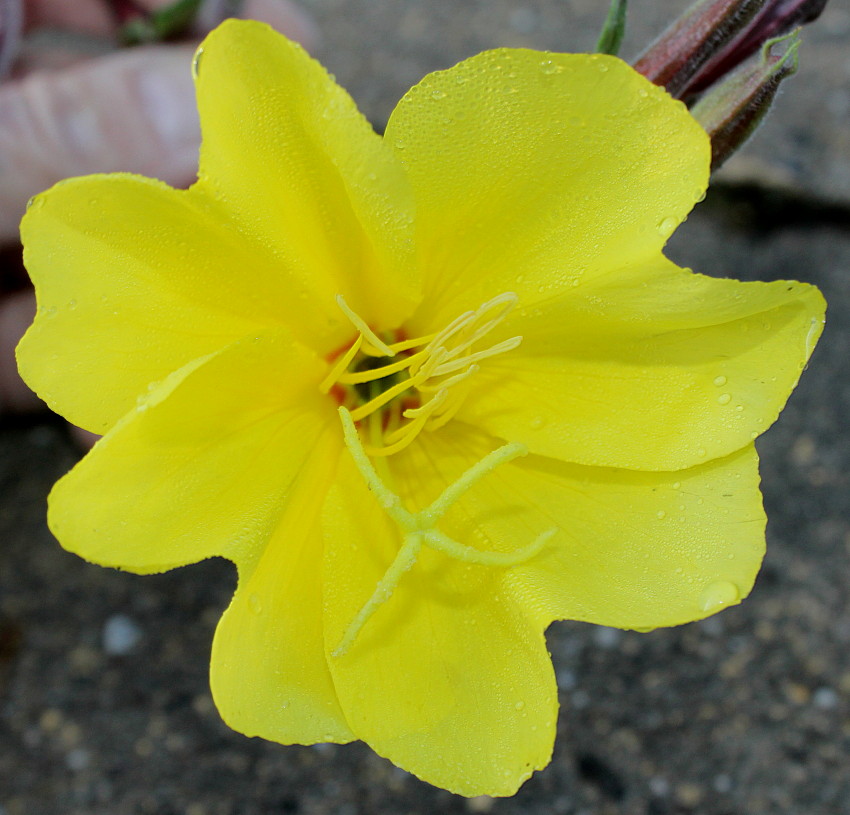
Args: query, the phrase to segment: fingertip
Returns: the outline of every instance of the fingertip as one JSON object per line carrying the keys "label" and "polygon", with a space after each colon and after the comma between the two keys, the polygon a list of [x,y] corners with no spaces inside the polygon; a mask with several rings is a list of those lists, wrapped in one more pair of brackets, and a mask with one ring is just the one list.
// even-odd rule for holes
{"label": "fingertip", "polygon": [[298,42],[308,50],[313,50],[318,44],[320,40],[319,28],[312,17],[289,0],[245,0],[239,16],[243,18],[257,20],[265,22],[289,38]]}
{"label": "fingertip", "polygon": [[6,296],[0,303],[0,413],[18,413],[35,411],[44,408],[44,404],[23,381],[18,373],[15,355],[16,346],[35,316],[36,308],[34,291],[28,290]]}

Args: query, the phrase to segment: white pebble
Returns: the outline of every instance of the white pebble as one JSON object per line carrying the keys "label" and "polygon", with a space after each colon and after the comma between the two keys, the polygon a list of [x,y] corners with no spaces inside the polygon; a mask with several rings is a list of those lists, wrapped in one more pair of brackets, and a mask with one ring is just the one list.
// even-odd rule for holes
{"label": "white pebble", "polygon": [[142,636],[142,632],[138,625],[128,616],[121,614],[111,615],[104,625],[102,635],[102,643],[103,649],[107,654],[115,656],[125,655],[133,649]]}

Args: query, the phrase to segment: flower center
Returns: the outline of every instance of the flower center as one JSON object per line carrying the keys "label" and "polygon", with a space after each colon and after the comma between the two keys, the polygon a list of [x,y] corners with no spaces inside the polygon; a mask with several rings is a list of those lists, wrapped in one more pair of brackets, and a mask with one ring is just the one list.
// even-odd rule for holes
{"label": "flower center", "polygon": [[[381,605],[389,599],[405,573],[412,568],[423,545],[461,562],[494,567],[511,567],[536,555],[557,530],[544,531],[530,544],[510,552],[486,551],[457,542],[438,529],[438,522],[462,495],[498,466],[528,453],[523,445],[512,442],[492,451],[446,488],[434,502],[419,511],[408,510],[376,470],[376,465],[388,479],[392,476],[385,457],[404,449],[424,430],[434,430],[446,424],[459,409],[468,390],[469,379],[479,370],[480,361],[518,347],[523,337],[518,336],[489,345],[483,340],[502,322],[517,302],[517,295],[506,292],[482,304],[478,309],[463,313],[437,333],[406,340],[400,332],[387,344],[337,295],[337,303],[359,333],[350,346],[340,354],[319,389],[337,396],[345,442],[354,464],[375,497],[402,534],[400,548],[375,589],[348,626],[331,656],[344,657],[364,626]],[[358,422],[364,431],[365,445],[357,429]]]}
{"label": "flower center", "polygon": [[342,406],[348,409],[355,424],[368,419],[366,453],[370,456],[389,456],[405,448],[424,430],[434,430],[446,424],[456,413],[468,392],[468,381],[479,369],[481,360],[516,348],[523,339],[518,336],[487,346],[483,341],[490,332],[503,321],[519,299],[514,293],[506,292],[484,303],[476,310],[463,313],[437,333],[413,339],[404,339],[397,334],[388,345],[349,307],[340,294],[336,302],[358,331],[358,337],[338,358],[320,388],[325,394],[334,390]]}

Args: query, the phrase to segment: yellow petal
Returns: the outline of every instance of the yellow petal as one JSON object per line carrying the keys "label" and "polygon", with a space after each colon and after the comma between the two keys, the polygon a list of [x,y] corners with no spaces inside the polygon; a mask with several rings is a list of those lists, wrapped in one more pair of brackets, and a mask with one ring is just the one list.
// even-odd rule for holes
{"label": "yellow petal", "polygon": [[[503,572],[502,594],[513,598],[542,628],[554,619],[572,619],[625,628],[645,629],[675,625],[706,617],[748,595],[764,554],[765,515],[762,508],[755,448],[751,445],[727,458],[682,471],[653,473],[573,465],[533,455],[502,465],[475,485],[446,517],[442,527],[450,536],[484,549],[510,551],[527,544],[545,529],[557,528],[557,534],[532,558]],[[452,479],[499,444],[471,427],[455,421],[431,436],[403,460],[411,478],[431,461],[438,462],[445,479]]]}
{"label": "yellow petal", "polygon": [[745,283],[696,275],[662,258],[621,270],[509,319],[501,329],[506,335],[523,334],[523,341],[517,350],[486,361],[459,416],[504,438],[526,444],[533,452],[583,464],[645,470],[672,470],[696,465],[742,448],[774,422],[798,380],[823,327],[825,303],[817,288],[795,282]]}
{"label": "yellow petal", "polygon": [[339,455],[340,439],[335,425],[314,446],[310,458],[280,501],[285,506],[277,529],[257,563],[241,565],[239,587],[216,632],[211,661],[211,686],[215,702],[226,724],[247,736],[258,736],[282,743],[348,742],[353,738],[340,708],[326,662],[322,626],[322,545],[318,514]]}
{"label": "yellow petal", "polygon": [[682,105],[617,58],[600,55],[570,55],[503,49],[482,53],[446,71],[428,75],[403,98],[388,123],[385,138],[394,147],[413,184],[417,210],[417,239],[426,276],[424,305],[415,317],[416,329],[435,330],[463,311],[507,290],[518,294],[522,308],[553,296],[575,284],[638,259],[655,256],[704,191],[708,179],[709,138]]}
{"label": "yellow petal", "polygon": [[[530,626],[523,612],[499,587],[499,571],[483,567],[460,564],[426,548],[390,597],[367,622],[346,655],[327,657],[338,695],[351,730],[378,753],[430,783],[463,795],[511,795],[534,770],[544,767],[550,759],[557,716],[557,692],[541,629]],[[325,636],[329,655],[336,648],[353,618],[372,593],[399,548],[398,535],[344,452],[337,480],[323,512],[325,552]],[[439,492],[439,473],[432,469],[420,475]]]}
{"label": "yellow petal", "polygon": [[73,470],[58,482],[50,495],[48,521],[53,532],[65,548],[97,563],[142,573],[157,572],[219,554],[242,564],[258,557],[282,514],[284,497],[322,431],[335,417],[332,408],[318,395],[317,384],[326,368],[313,355],[281,336],[262,336],[236,343],[215,356],[185,367],[160,384],[104,437]]}
{"label": "yellow petal", "polygon": [[278,262],[266,251],[248,243],[221,215],[215,207],[189,192],[174,190],[157,181],[123,174],[70,179],[36,198],[21,222],[27,268],[36,286],[39,313],[17,350],[21,375],[52,408],[76,424],[102,435],[135,404],[136,397],[157,381],[191,361],[215,351],[248,334],[255,333],[303,310],[293,306]]}
{"label": "yellow petal", "polygon": [[335,295],[342,294],[351,307],[376,329],[395,327],[408,314],[418,297],[419,281],[413,264],[410,191],[403,170],[343,89],[299,46],[258,22],[228,20],[207,37],[196,56],[196,84],[202,134],[199,187],[221,202],[249,238],[272,249],[293,283],[293,299],[306,295],[299,308],[318,308],[323,320],[334,322],[322,330],[325,337],[336,328],[335,338],[326,339],[329,351],[345,340],[351,328],[335,304]]}

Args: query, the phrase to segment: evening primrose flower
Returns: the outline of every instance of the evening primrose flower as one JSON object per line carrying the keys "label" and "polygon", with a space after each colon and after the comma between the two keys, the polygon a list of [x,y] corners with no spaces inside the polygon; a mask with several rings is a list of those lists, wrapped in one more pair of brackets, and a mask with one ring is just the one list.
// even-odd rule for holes
{"label": "evening primrose flower", "polygon": [[507,795],[551,759],[558,696],[543,631],[556,618],[645,630],[700,619],[748,594],[764,552],[764,524],[753,440],[775,420],[820,334],[825,304],[815,288],[794,282],[746,283],[701,277],[666,260],[661,247],[706,188],[709,140],[683,106],[616,58],[500,49],[428,76],[402,99],[380,139],[324,70],[297,46],[259,24],[229,21],[212,33],[197,54],[195,71],[203,137],[198,182],[185,192],[127,174],[67,180],[34,200],[21,226],[40,311],[18,350],[23,376],[56,411],[105,438],[52,490],[48,523],[65,548],[97,563],[141,573],[157,572],[218,555],[237,563],[239,584],[212,643],[211,686],[220,714],[235,730],[284,743],[365,741],[377,752],[431,783],[465,795]]}

